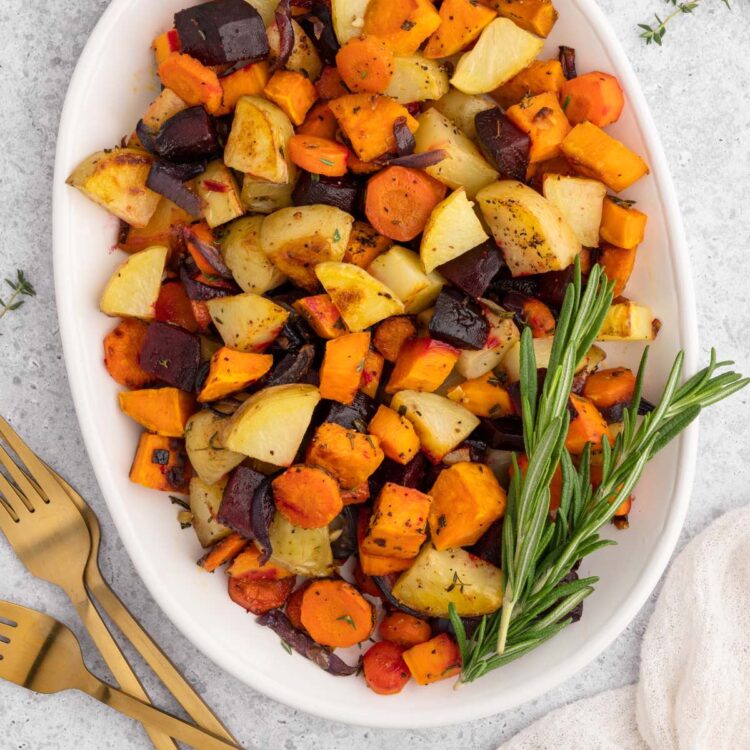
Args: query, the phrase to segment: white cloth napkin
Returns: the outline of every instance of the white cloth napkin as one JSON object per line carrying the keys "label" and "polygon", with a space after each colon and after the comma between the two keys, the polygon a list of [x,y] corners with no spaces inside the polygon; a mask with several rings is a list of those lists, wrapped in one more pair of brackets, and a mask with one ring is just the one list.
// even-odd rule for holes
{"label": "white cloth napkin", "polygon": [[638,684],[604,692],[592,698],[575,702],[548,714],[501,746],[500,750],[750,750],[750,548],[750,506],[724,515],[690,543],[672,564],[644,637],[641,652],[640,678]]}

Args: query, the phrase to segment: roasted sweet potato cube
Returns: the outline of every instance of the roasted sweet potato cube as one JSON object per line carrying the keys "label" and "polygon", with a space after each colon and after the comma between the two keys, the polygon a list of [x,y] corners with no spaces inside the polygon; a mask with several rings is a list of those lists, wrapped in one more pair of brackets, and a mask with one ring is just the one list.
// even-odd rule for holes
{"label": "roasted sweet potato cube", "polygon": [[264,95],[281,108],[293,124],[298,126],[303,123],[308,111],[317,99],[317,92],[314,86],[302,72],[284,70],[275,72],[264,88]]}
{"label": "roasted sweet potato cube", "polygon": [[339,487],[336,481],[331,475],[321,468],[298,465],[289,468],[272,481],[274,499],[278,510],[291,524],[307,529],[321,528],[328,525],[342,511],[343,503]]}
{"label": "roasted sweet potato cube", "polygon": [[407,464],[418,452],[420,448],[420,441],[411,422],[394,410],[384,405],[380,405],[377,412],[368,426],[369,432],[379,438],[381,447],[387,457],[403,465]]}
{"label": "roasted sweet potato cube", "polygon": [[404,652],[402,656],[416,682],[421,685],[429,684],[455,675],[461,670],[461,655],[457,644],[453,638],[446,633],[442,633],[426,642],[416,645]]}
{"label": "roasted sweet potato cube", "polygon": [[198,562],[198,565],[208,572],[212,573],[219,567],[232,560],[249,544],[247,539],[237,533],[233,533],[217,542]]}
{"label": "roasted sweet potato cube", "polygon": [[480,377],[467,380],[451,389],[446,395],[450,399],[464,406],[473,414],[480,417],[498,418],[512,415],[514,411],[511,397],[509,392],[495,374],[491,371]]}
{"label": "roasted sweet potato cube", "polygon": [[391,394],[401,390],[409,390],[433,392],[443,383],[450,373],[458,360],[460,353],[457,349],[444,342],[428,338],[418,338],[406,342],[401,348],[398,360],[386,387],[386,392]]}
{"label": "roasted sweet potato cube", "polygon": [[384,454],[379,445],[378,437],[360,433],[327,421],[318,427],[308,447],[306,458],[306,464],[323,468],[336,478],[343,489],[354,489],[364,483],[383,461]]}
{"label": "roasted sweet potato cube", "polygon": [[599,180],[616,192],[623,191],[649,172],[648,164],[626,146],[592,123],[586,122],[578,125],[570,131],[561,145],[561,151],[579,174]]}
{"label": "roasted sweet potato cube", "polygon": [[386,483],[376,501],[370,521],[368,533],[362,543],[362,549],[371,554],[406,559],[415,557],[426,538],[427,522],[431,501],[430,496],[413,489],[390,483]]}
{"label": "roasted sweet potato cube", "polygon": [[390,557],[386,557],[369,553],[363,548],[362,544],[368,533],[369,528],[370,512],[363,508],[359,514],[357,530],[358,550],[358,558],[362,572],[367,576],[382,576],[403,571],[411,566],[414,559]]}
{"label": "roasted sweet potato cube", "polygon": [[571,454],[578,455],[583,452],[587,443],[591,443],[592,450],[600,449],[603,439],[611,440],[607,422],[593,403],[588,399],[571,393],[569,400],[569,407],[575,416],[572,416],[566,439],[566,447]]}
{"label": "roasted sweet potato cube", "polygon": [[211,357],[208,375],[198,398],[199,402],[208,402],[216,400],[238,391],[255,382],[271,369],[273,362],[272,355],[236,351],[226,347],[221,347]]}
{"label": "roasted sweet potato cube", "polygon": [[182,438],[184,434],[186,423],[195,410],[195,401],[192,395],[175,388],[159,388],[119,392],[118,397],[121,410],[137,422],[147,430],[166,437]]}
{"label": "roasted sweet potato cube", "polygon": [[609,195],[603,202],[602,219],[600,229],[600,236],[603,241],[620,248],[633,249],[643,241],[647,222],[647,215],[635,208],[627,202],[616,199]]}
{"label": "roasted sweet potato cube", "polygon": [[365,356],[365,361],[360,384],[360,390],[365,394],[371,398],[375,398],[377,393],[385,362],[383,355],[370,349]]}
{"label": "roasted sweet potato cube", "polygon": [[229,576],[236,578],[244,578],[261,581],[276,580],[291,577],[295,575],[281,564],[270,561],[261,564],[261,551],[252,543],[235,557],[227,572]]}
{"label": "roasted sweet potato cube", "polygon": [[344,404],[350,404],[354,400],[360,385],[366,357],[370,343],[370,332],[360,332],[358,333],[349,333],[335,339],[329,340],[326,344],[325,354],[320,373],[320,393],[323,398],[338,401]]}
{"label": "roasted sweet potato cube", "polygon": [[480,463],[460,462],[441,472],[431,490],[432,503],[430,507],[429,522],[432,540],[437,549],[442,550],[474,544],[492,523],[504,515],[506,504],[506,494],[489,467]]}
{"label": "roasted sweet potato cube", "polygon": [[343,262],[354,264],[362,268],[367,269],[374,259],[389,249],[393,243],[390,239],[380,234],[368,222],[355,221],[353,225]]}
{"label": "roasted sweet potato cube", "polygon": [[297,300],[293,305],[294,309],[303,316],[317,335],[326,339],[333,339],[345,334],[348,330],[330,296],[326,294],[319,294]]}
{"label": "roasted sweet potato cube", "polygon": [[417,330],[410,316],[391,316],[376,326],[373,345],[383,356],[388,362],[396,362],[400,351],[405,342],[417,335]]}
{"label": "roasted sweet potato cube", "polygon": [[187,492],[192,471],[186,454],[184,441],[178,439],[144,432],[141,436],[130,472],[131,481],[156,490],[183,493]]}
{"label": "roasted sweet potato cube", "polygon": [[535,163],[559,156],[562,143],[570,131],[571,127],[560,105],[556,94],[548,92],[527,98],[520,103],[509,108],[506,113],[508,118],[531,138],[530,162]]}
{"label": "roasted sweet potato cube", "polygon": [[551,0],[490,0],[486,3],[502,16],[510,19],[524,30],[542,37],[547,37],[558,18],[558,14]]}

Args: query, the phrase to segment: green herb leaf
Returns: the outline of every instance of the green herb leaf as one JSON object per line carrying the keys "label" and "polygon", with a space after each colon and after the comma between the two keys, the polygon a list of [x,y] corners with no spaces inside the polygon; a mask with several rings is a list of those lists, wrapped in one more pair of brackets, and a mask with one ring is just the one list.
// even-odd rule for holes
{"label": "green herb leaf", "polygon": [[24,305],[25,300],[18,298],[24,296],[32,297],[37,295],[34,287],[28,280],[22,270],[17,269],[15,279],[11,279],[5,278],[5,283],[9,286],[12,291],[10,296],[6,301],[0,300],[0,319],[10,312],[17,310]]}
{"label": "green herb leaf", "polygon": [[336,617],[337,621],[341,621],[345,622],[350,625],[353,629],[356,629],[356,625],[353,619],[350,615],[344,615],[337,618]]}

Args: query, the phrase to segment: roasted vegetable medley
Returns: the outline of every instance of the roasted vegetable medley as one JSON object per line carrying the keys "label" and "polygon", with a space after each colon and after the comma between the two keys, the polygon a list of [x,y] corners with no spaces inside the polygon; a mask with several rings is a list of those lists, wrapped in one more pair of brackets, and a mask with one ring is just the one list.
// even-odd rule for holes
{"label": "roasted vegetable medley", "polygon": [[[131,481],[164,492],[185,507],[178,515],[206,550],[198,565],[211,574],[226,565],[230,598],[278,634],[284,644],[334,675],[354,675],[359,666],[333,650],[360,645],[365,680],[377,694],[398,693],[411,678],[423,685],[455,675],[462,664],[448,609],[462,617],[466,628],[502,606],[500,540],[512,451],[520,473],[527,469],[520,416],[521,330],[529,326],[540,376],[549,359],[559,309],[577,262],[585,275],[597,263],[615,284],[615,298],[598,340],[649,341],[660,328],[649,308],[623,297],[646,226],[646,215],[617,195],[649,172],[645,161],[604,130],[619,118],[625,102],[618,80],[604,71],[576,71],[575,51],[564,46],[554,59],[537,59],[558,14],[549,0],[214,0],[182,10],[152,45],[162,90],[121,145],[91,155],[68,181],[122,221],[117,246],[127,255],[100,298],[103,313],[121,319],[104,340],[106,369],[121,386],[120,409],[143,427],[130,474]],[[571,417],[566,446],[573,457],[590,450],[594,484],[604,443],[613,440],[635,388],[635,374],[625,367],[604,368],[605,352],[595,344],[579,364],[568,407]],[[560,468],[551,488],[550,515],[560,507]],[[618,526],[626,527],[630,498],[617,511]]]}

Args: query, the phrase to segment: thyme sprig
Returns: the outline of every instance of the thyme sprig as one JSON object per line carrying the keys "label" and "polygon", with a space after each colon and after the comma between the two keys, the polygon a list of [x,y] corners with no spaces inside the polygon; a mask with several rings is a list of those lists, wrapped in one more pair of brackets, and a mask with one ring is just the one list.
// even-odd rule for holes
{"label": "thyme sprig", "polygon": [[[529,462],[525,476],[519,471],[515,454],[503,531],[502,554],[504,593],[501,610],[483,619],[472,637],[467,637],[462,621],[451,604],[450,615],[462,656],[462,670],[458,684],[472,681],[538,647],[572,622],[571,612],[593,591],[597,576],[578,579],[570,574],[579,561],[614,541],[600,538],[599,531],[613,516],[639,480],[646,463],[696,418],[702,409],[744,388],[750,381],[733,372],[717,373],[732,362],[717,362],[713,350],[708,366],[680,385],[685,354],[678,353],[657,407],[641,419],[638,413],[649,353],[647,348],[640,362],[632,404],[624,411],[623,428],[612,445],[605,439],[595,460],[601,465],[601,480],[596,489],[591,482],[592,454],[587,446],[577,467],[564,445],[569,423],[567,404],[575,370],[596,337],[612,299],[612,285],[595,265],[584,291],[578,262],[573,283],[567,289],[538,406],[536,365],[530,330],[525,328],[521,341],[521,393],[525,447]],[[562,473],[561,504],[553,520],[549,516],[550,482],[558,464]]]}
{"label": "thyme sprig", "polygon": [[[690,2],[681,2],[678,0],[664,0],[667,4],[672,6],[676,9],[663,19],[658,14],[654,13],[655,23],[649,24],[637,24],[642,31],[640,35],[645,41],[647,45],[653,43],[661,46],[663,38],[667,31],[667,26],[675,17],[685,14],[692,14],[700,4],[701,0],[694,0]],[[721,0],[727,8],[731,9],[729,0]]]}
{"label": "thyme sprig", "polygon": [[0,319],[4,317],[7,313],[18,309],[26,302],[20,297],[25,296],[36,296],[36,291],[33,286],[28,280],[22,270],[18,269],[16,273],[16,280],[6,278],[5,281],[12,291],[10,296],[7,301],[0,299]]}

